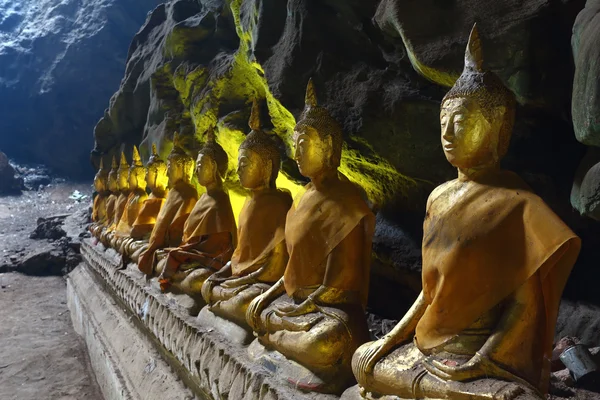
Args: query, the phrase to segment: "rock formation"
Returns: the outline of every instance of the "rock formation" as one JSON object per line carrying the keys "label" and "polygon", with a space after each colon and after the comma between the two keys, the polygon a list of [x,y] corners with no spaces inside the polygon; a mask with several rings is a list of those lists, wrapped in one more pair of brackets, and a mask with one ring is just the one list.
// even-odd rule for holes
{"label": "rock formation", "polygon": [[89,149],[93,143],[89,133],[105,107],[106,100],[118,87],[127,55],[127,46],[149,11],[157,4],[158,0],[114,0],[92,1],[58,0],[0,0],[0,132],[0,146],[10,157],[22,162],[44,163],[66,177],[91,177],[95,171],[88,167]]}

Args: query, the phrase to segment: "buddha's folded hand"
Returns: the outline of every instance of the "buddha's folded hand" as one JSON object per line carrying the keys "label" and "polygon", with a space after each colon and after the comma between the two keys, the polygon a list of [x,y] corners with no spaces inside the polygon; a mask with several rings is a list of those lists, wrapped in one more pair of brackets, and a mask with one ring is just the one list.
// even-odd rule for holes
{"label": "buddha's folded hand", "polygon": [[484,377],[488,375],[492,375],[493,372],[488,358],[477,353],[468,361],[459,365],[454,361],[444,360],[440,361],[435,359],[432,357],[428,357],[423,361],[423,365],[429,373],[447,381],[462,381]]}
{"label": "buddha's folded hand", "polygon": [[279,317],[292,317],[304,315],[316,311],[317,307],[313,301],[310,298],[298,305],[294,304],[286,304],[277,306],[275,312]]}

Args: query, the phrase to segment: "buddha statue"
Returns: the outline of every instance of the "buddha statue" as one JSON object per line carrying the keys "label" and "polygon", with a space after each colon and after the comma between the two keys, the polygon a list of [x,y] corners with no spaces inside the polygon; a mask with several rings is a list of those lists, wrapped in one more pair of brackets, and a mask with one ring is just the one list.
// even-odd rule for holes
{"label": "buddha statue", "polygon": [[[277,189],[276,180],[280,169],[281,159],[280,151],[275,141],[261,129],[258,102],[254,101],[249,125],[252,129],[239,148],[237,172],[242,186],[250,192],[239,216],[238,237],[238,244],[229,263],[219,271],[209,277],[203,284],[202,295],[208,306],[203,309],[199,317],[205,324],[213,324],[225,334],[232,332],[229,324],[220,321],[221,317],[243,328],[239,336],[234,333],[229,334],[230,340],[246,342],[253,338],[251,329],[246,320],[246,311],[250,302],[268,289],[283,276],[288,257],[284,236],[286,215],[292,204],[290,192]],[[214,314],[219,317],[215,321]]]}
{"label": "buddha statue", "polygon": [[121,249],[122,242],[130,236],[134,223],[144,202],[148,198],[146,191],[146,169],[143,165],[137,147],[133,146],[132,163],[128,173],[129,193],[126,203],[126,207],[116,228],[111,246],[116,249]]}
{"label": "buddha statue", "polygon": [[106,201],[106,218],[104,224],[96,226],[93,232],[94,236],[101,241],[106,246],[109,244],[104,240],[107,236],[107,231],[110,229],[114,219],[115,209],[116,202],[119,194],[118,183],[118,165],[114,156],[113,155],[111,167],[108,176],[108,189],[110,193]]}
{"label": "buddha statue", "polygon": [[124,241],[121,247],[121,253],[128,257],[132,256],[138,250],[147,243],[160,211],[166,200],[168,190],[167,165],[160,157],[157,152],[156,145],[152,144],[152,153],[146,167],[146,174],[145,178],[147,186],[151,192],[144,201],[129,234],[129,238]]}
{"label": "buddha statue", "polygon": [[92,220],[93,224],[90,227],[90,231],[93,232],[97,226],[101,226],[106,222],[107,216],[106,203],[110,193],[108,189],[108,171],[104,168],[102,159],[101,158],[99,169],[94,179],[94,186],[97,194],[93,201],[92,216]]}
{"label": "buddha statue", "polygon": [[142,246],[134,252],[131,257],[134,261],[137,260],[139,270],[149,276],[154,276],[154,270],[157,260],[157,250],[169,247],[175,247],[181,244],[185,224],[198,198],[198,193],[192,182],[194,167],[194,161],[181,146],[179,135],[175,132],[173,141],[174,145],[172,150],[167,159],[167,170],[169,190],[165,201],[158,215],[147,245]]}
{"label": "buddha statue", "polygon": [[129,170],[130,166],[127,161],[124,152],[121,152],[120,163],[117,172],[117,177],[118,193],[114,207],[114,213],[112,221],[108,228],[104,231],[102,240],[105,245],[112,248],[114,244],[113,238],[118,225],[125,210],[129,193]]}
{"label": "buddha statue", "polygon": [[246,317],[258,338],[249,347],[250,358],[266,365],[277,365],[277,373],[295,386],[308,390],[329,393],[338,393],[354,381],[350,364],[352,355],[358,346],[368,340],[369,335],[364,311],[367,303],[372,239],[374,231],[374,216],[363,197],[361,189],[339,172],[343,143],[341,126],[330,115],[326,109],[318,105],[313,84],[310,80],[307,90],[305,108],[294,130],[295,159],[301,174],[311,180],[303,193],[297,196],[287,215],[285,230],[285,238],[289,259],[283,276],[268,290],[254,299],[249,305]]}
{"label": "buddha statue", "polygon": [[507,151],[514,122],[515,98],[495,74],[483,69],[481,46],[476,25],[471,32],[465,55],[465,67],[460,77],[442,101],[440,117],[442,146],[447,160],[458,169],[458,178],[438,186],[428,198],[422,247],[422,291],[410,309],[393,329],[379,340],[362,345],[353,356],[352,367],[359,385],[344,393],[343,399],[365,398],[372,399],[387,395],[407,399],[545,399],[549,382],[552,345],[561,293],[580,250],[580,240],[516,174],[500,169],[499,162]]}
{"label": "buddha statue", "polygon": [[228,193],[223,188],[223,179],[228,169],[228,157],[222,147],[216,142],[213,131],[209,129],[206,142],[200,150],[196,162],[196,172],[198,183],[206,189],[198,200],[184,225],[182,243],[177,247],[166,249],[166,256],[157,264],[156,273],[159,277],[160,288],[163,292],[184,293],[193,299],[197,305],[204,305],[201,294],[202,283],[211,275],[222,268],[230,259],[236,244],[237,233],[235,220]]}

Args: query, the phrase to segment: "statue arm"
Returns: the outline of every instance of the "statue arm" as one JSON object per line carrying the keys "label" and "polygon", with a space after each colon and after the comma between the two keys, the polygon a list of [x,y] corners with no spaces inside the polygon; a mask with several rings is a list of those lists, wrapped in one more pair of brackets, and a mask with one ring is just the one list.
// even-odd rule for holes
{"label": "statue arm", "polygon": [[257,297],[250,303],[246,312],[246,319],[251,328],[257,333],[261,333],[261,323],[260,323],[262,311],[271,303],[285,292],[284,279],[282,277],[270,288],[265,292]]}
{"label": "statue arm", "polygon": [[[522,285],[510,298],[506,299],[504,311],[494,330],[484,344],[469,361],[461,365],[455,366],[449,366],[438,361],[431,357],[427,358],[424,362],[425,368],[431,373],[445,380],[463,381],[488,376],[499,378],[519,383],[536,390],[526,381],[503,368],[493,360],[495,353],[503,353],[504,349],[514,347],[514,342],[519,342],[523,331],[532,328],[531,324],[537,322],[536,307],[531,307],[532,304],[536,304],[542,295],[539,279],[530,279]],[[513,357],[521,357],[521,354],[514,354]]]}

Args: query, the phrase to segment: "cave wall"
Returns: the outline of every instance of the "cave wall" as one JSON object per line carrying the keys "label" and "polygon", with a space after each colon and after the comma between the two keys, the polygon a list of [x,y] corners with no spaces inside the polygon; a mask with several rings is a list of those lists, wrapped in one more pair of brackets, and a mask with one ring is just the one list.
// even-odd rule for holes
{"label": "cave wall", "polygon": [[91,178],[94,172],[89,166],[89,150],[93,143],[90,133],[106,106],[106,101],[118,87],[127,58],[127,49],[132,37],[143,23],[149,10],[158,4],[159,0],[24,0],[18,1],[0,0],[0,149],[19,161],[45,164],[65,176],[77,178]]}
{"label": "cave wall", "polygon": [[[164,157],[170,150],[175,129],[184,134],[190,154],[198,148],[207,127],[217,124],[217,138],[231,157],[228,184],[234,196],[234,207],[241,207],[241,194],[236,188],[235,165],[238,145],[249,130],[247,123],[252,98],[260,99],[269,118],[265,125],[289,146],[294,124],[304,105],[304,90],[309,77],[314,79],[320,100],[343,125],[346,138],[341,171],[364,187],[377,214],[373,284],[379,289],[373,292],[369,303],[382,314],[400,316],[404,310],[388,301],[390,293],[399,293],[389,282],[402,282],[401,299],[410,299],[419,289],[421,227],[427,195],[437,185],[457,175],[442,153],[439,136],[439,102],[462,70],[464,50],[471,25],[477,21],[482,37],[486,62],[516,94],[519,101],[516,126],[505,167],[517,171],[584,240],[584,247],[566,293],[580,299],[595,300],[594,284],[600,277],[596,267],[600,258],[600,223],[579,215],[568,200],[576,171],[587,149],[575,139],[571,114],[571,97],[575,69],[571,47],[571,28],[586,2],[542,0],[463,0],[451,2],[435,0],[286,0],[174,0],[156,7],[133,40],[129,50],[126,72],[118,91],[111,98],[109,108],[95,129],[95,147],[91,155],[96,167],[103,156],[106,161],[115,153],[141,143],[142,156],[147,157],[151,143],[157,143]],[[294,163],[287,159],[278,183],[295,192],[302,182]]]}

